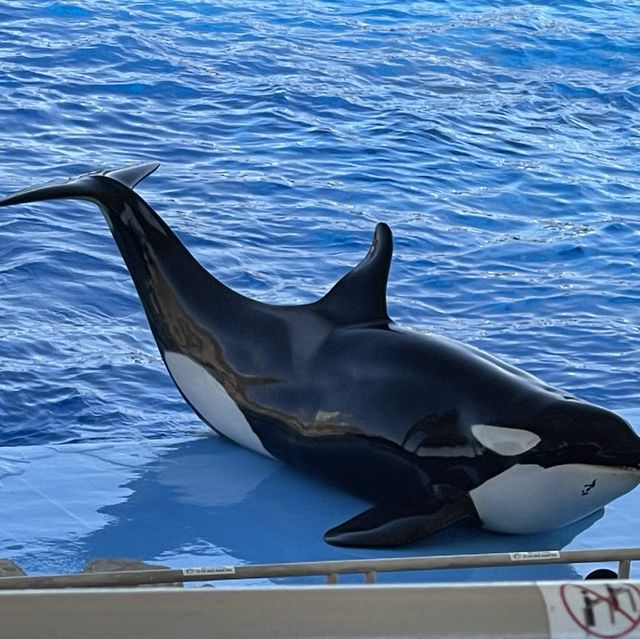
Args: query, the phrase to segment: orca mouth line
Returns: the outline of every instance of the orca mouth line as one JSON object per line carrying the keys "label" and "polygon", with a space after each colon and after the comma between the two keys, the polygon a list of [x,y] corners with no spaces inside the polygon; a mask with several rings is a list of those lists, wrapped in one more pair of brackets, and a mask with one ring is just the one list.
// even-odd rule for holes
{"label": "orca mouth line", "polygon": [[607,469],[640,473],[640,453],[632,452],[624,452],[596,453],[592,451],[574,451],[570,454],[565,454],[561,451],[556,453],[545,451],[534,450],[529,454],[523,456],[522,463],[536,464],[547,468],[572,464],[587,465]]}
{"label": "orca mouth line", "polygon": [[594,470],[599,469],[610,471],[615,471],[624,472],[640,476],[640,466],[620,465],[612,465],[614,464],[607,465],[600,463],[589,464],[588,461],[585,465],[591,466]]}

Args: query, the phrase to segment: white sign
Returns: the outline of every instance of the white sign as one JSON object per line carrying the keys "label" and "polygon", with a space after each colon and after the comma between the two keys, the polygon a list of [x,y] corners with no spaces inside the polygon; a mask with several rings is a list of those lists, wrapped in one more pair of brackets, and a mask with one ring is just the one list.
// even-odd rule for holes
{"label": "white sign", "polygon": [[550,627],[550,636],[554,639],[594,638],[603,639],[640,639],[640,588],[634,584],[613,580],[607,583],[586,581],[559,585],[539,586],[546,605]]}
{"label": "white sign", "polygon": [[536,551],[532,552],[518,552],[510,553],[510,557],[512,561],[542,561],[552,559],[559,559],[560,555],[559,551]]}
{"label": "white sign", "polygon": [[204,567],[186,568],[182,570],[183,576],[213,576],[229,574],[235,574],[235,567],[231,566],[221,566],[217,567]]}

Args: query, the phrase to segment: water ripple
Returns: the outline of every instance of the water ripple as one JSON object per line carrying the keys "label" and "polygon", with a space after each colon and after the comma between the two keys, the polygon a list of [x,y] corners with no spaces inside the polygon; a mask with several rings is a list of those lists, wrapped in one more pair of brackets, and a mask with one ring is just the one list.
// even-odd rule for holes
{"label": "water ripple", "polygon": [[[396,232],[396,256],[390,282],[390,310],[396,320],[472,342],[588,399],[619,409],[637,404],[639,333],[637,248],[639,237],[640,60],[638,3],[571,0],[556,3],[487,1],[483,3],[312,0],[303,4],[172,1],[163,3],[80,0],[52,2],[6,0],[0,8],[0,122],[2,126],[0,193],[95,168],[151,159],[163,161],[162,170],[139,188],[210,270],[244,293],[275,303],[312,301],[365,253],[375,221],[387,220]],[[133,289],[100,214],[84,204],[61,203],[3,210],[0,220],[0,444],[170,436],[197,426],[164,372]]]}

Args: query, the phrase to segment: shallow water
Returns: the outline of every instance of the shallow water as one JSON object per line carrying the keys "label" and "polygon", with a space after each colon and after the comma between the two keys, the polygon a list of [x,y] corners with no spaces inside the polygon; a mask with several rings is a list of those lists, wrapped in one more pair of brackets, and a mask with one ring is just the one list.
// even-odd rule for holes
{"label": "shallow water", "polygon": [[[636,261],[639,240],[640,162],[640,4],[571,0],[559,3],[509,2],[250,2],[50,2],[9,0],[0,5],[0,193],[6,194],[31,184],[148,159],[161,160],[161,169],[138,188],[207,267],[230,286],[267,302],[311,302],[365,254],[376,221],[387,221],[394,229],[397,247],[389,287],[390,314],[399,323],[432,330],[484,348],[588,400],[619,410],[638,407],[639,277]],[[87,204],[59,202],[1,210],[0,224],[0,447],[31,447],[67,443],[137,442],[198,436],[207,432],[184,404],[162,366],[133,287],[99,212]]]}

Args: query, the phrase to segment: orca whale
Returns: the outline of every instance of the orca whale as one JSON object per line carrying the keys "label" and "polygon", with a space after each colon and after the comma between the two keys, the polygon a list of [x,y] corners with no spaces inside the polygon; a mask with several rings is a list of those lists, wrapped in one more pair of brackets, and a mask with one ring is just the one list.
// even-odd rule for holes
{"label": "orca whale", "polygon": [[612,412],[580,400],[476,348],[437,335],[405,329],[392,322],[387,312],[386,289],[392,251],[392,232],[386,224],[378,223],[368,254],[317,302],[300,305],[272,305],[244,297],[207,272],[192,256],[168,226],[132,188],[159,166],[153,163],[112,171],[95,172],[61,183],[28,189],[0,201],[2,206],[48,199],[79,198],[99,205],[131,275],[166,367],[186,402],[210,428],[251,450],[283,461],[369,500],[372,507],[324,533],[327,543],[365,547],[407,544],[460,523],[479,525],[496,532],[533,533],[565,526],[590,514],[640,484],[640,439],[627,422]]}

